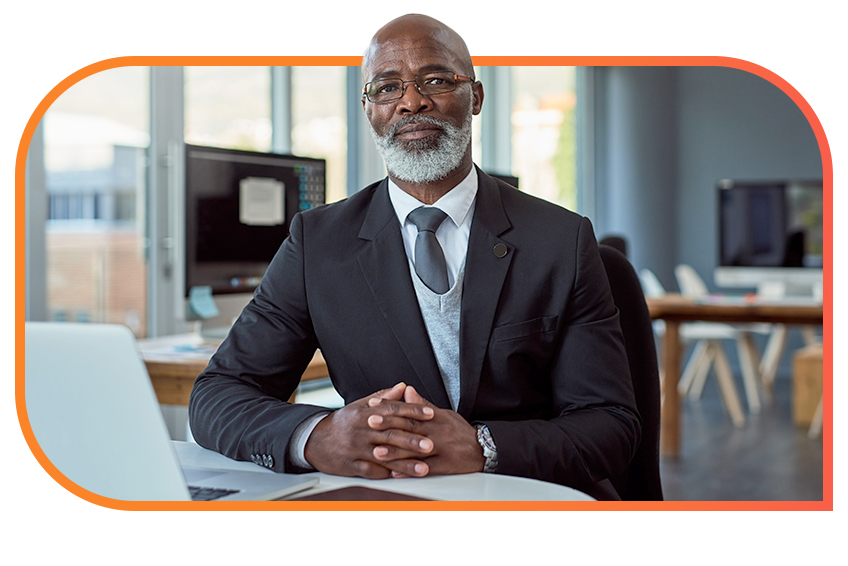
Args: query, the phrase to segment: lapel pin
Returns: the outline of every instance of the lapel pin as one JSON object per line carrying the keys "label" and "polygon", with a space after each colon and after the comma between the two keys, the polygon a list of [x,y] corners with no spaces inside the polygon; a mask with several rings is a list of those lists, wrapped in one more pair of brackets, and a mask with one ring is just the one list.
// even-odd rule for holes
{"label": "lapel pin", "polygon": [[505,257],[508,251],[506,246],[502,243],[499,243],[494,246],[493,251],[494,255],[499,258]]}

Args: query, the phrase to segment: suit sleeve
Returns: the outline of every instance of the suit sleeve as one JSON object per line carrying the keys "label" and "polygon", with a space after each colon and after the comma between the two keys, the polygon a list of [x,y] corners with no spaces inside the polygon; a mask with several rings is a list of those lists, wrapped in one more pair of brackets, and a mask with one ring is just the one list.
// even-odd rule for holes
{"label": "suit sleeve", "polygon": [[303,404],[289,404],[287,400],[295,390],[302,374],[315,352],[317,343],[309,316],[304,278],[303,233],[302,219],[298,214],[292,221],[289,235],[274,258],[252,300],[244,310],[203,373],[197,378],[190,397],[189,412],[191,431],[198,444],[237,460],[254,460],[278,472],[294,472],[303,471],[287,461],[289,442],[296,427],[311,416],[327,409]]}
{"label": "suit sleeve", "polygon": [[619,475],[625,471],[638,445],[641,431],[617,310],[614,304],[590,223],[584,218],[579,228],[575,255],[576,261],[575,278],[550,371],[553,418],[518,421],[484,421],[490,428],[498,449],[498,473],[529,477],[572,486],[587,491],[598,482]]}

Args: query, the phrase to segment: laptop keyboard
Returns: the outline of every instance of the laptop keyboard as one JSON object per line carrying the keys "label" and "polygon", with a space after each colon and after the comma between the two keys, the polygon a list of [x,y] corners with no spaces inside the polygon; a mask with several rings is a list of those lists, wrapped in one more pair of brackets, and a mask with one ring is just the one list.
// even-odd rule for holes
{"label": "laptop keyboard", "polygon": [[189,489],[191,498],[194,501],[212,501],[237,492],[240,490],[234,490],[218,488],[213,488],[194,486],[189,485]]}

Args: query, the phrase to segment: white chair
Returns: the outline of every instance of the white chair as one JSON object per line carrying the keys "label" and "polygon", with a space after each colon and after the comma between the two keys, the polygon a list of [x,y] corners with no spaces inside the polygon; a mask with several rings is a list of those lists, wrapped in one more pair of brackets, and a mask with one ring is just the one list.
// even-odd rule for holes
{"label": "white chair", "polygon": [[[770,336],[763,353],[762,360],[759,367],[760,375],[766,399],[770,401],[774,397],[772,392],[775,377],[787,342],[788,326],[784,324],[774,324]],[[820,341],[816,335],[813,326],[804,325],[800,327],[805,345],[809,346]]]}
{"label": "white chair", "polygon": [[[688,391],[691,398],[699,398],[710,369],[714,364],[723,402],[734,425],[740,427],[744,425],[745,418],[727,358],[721,345],[721,340],[736,339],[739,333],[731,325],[708,322],[681,323],[679,330],[683,343],[695,343],[694,349],[684,369],[677,390],[684,396]],[[647,269],[642,269],[639,274],[646,297],[660,297],[667,293],[654,273]],[[656,321],[654,328],[659,339],[665,331],[664,321]],[[690,387],[694,382],[698,387]],[[662,367],[661,372],[666,370]]]}
{"label": "white chair", "polygon": [[[774,328],[771,324],[756,323],[748,324],[725,325],[736,333],[736,342],[749,409],[752,413],[756,414],[762,409],[758,390],[758,384],[761,380],[762,368],[759,352],[753,338],[754,333],[767,335],[771,334]],[[694,298],[704,297],[709,293],[705,283],[694,268],[686,264],[680,264],[675,269],[675,275],[682,294],[687,297]],[[696,397],[700,395],[703,384],[693,383],[686,386],[692,385]]]}

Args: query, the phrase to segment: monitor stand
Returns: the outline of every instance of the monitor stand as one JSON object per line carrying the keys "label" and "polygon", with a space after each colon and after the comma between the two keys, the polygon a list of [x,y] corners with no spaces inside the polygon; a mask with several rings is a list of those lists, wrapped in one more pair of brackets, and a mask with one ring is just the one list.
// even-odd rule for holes
{"label": "monitor stand", "polygon": [[221,342],[226,338],[231,326],[211,325],[206,325],[200,320],[196,328],[196,333],[205,341]]}
{"label": "monitor stand", "polygon": [[[218,316],[202,319],[195,318],[190,321],[192,332],[207,341],[220,343],[227,335],[229,330],[244,308],[254,296],[250,293],[235,294],[214,295],[214,300],[219,312]],[[190,312],[188,302],[185,309]]]}

